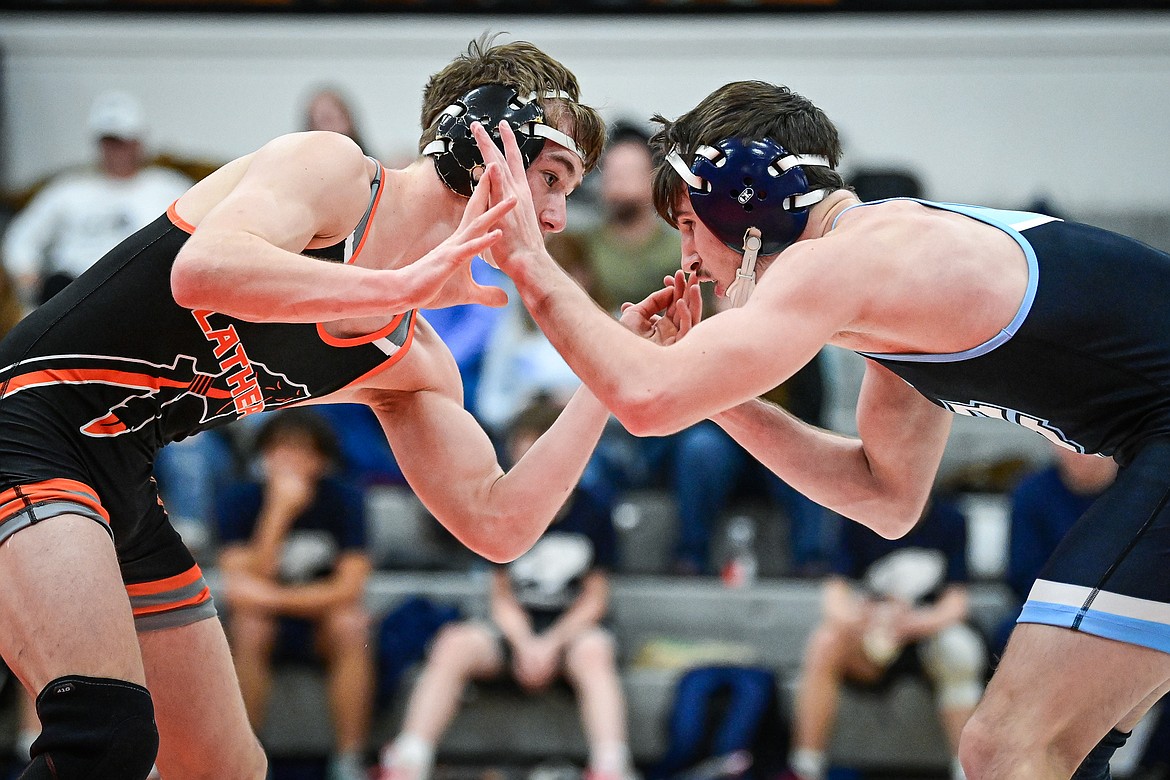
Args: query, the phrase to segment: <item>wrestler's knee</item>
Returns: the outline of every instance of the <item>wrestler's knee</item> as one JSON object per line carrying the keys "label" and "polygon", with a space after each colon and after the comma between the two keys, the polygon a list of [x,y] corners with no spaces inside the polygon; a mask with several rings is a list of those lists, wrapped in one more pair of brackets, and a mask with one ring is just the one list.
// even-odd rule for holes
{"label": "wrestler's knee", "polygon": [[[1065,763],[1047,735],[994,708],[980,705],[964,727],[961,735],[958,755],[969,780],[1006,777],[1054,777],[1053,771]],[[1072,773],[1076,763],[1068,765],[1067,776]]]}
{"label": "wrestler's knee", "polygon": [[164,766],[160,757],[160,765],[166,777],[173,775],[188,780],[221,780],[225,778],[244,780],[264,780],[267,776],[267,759],[259,740],[249,731],[242,731],[230,739],[217,745],[214,754],[204,750],[194,751],[180,751],[170,754]]}
{"label": "wrestler's knee", "polygon": [[32,763],[21,776],[21,780],[81,780],[91,778],[118,778],[128,780],[142,780],[146,778],[155,760],[159,742],[152,701],[149,692],[141,686],[122,680],[67,675],[50,682],[37,697],[36,710],[43,729],[31,748]]}

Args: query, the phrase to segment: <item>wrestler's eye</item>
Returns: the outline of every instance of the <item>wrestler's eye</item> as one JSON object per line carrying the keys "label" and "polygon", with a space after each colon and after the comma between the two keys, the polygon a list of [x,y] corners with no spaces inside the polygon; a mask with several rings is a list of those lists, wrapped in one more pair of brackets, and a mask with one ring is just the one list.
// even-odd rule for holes
{"label": "wrestler's eye", "polygon": [[554,188],[559,181],[559,177],[555,174],[550,172],[543,172],[542,174],[545,180],[546,185],[550,188]]}

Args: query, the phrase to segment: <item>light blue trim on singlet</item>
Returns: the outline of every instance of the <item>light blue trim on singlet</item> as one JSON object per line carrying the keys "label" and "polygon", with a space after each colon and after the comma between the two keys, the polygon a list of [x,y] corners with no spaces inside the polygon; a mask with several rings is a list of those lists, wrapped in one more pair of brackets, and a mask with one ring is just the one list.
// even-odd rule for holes
{"label": "light blue trim on singlet", "polygon": [[1067,605],[1029,600],[1025,604],[1016,623],[1032,623],[1056,626],[1135,645],[1147,647],[1170,654],[1170,626],[1160,622],[1150,621],[1093,609],[1085,609]]}
{"label": "light blue trim on singlet", "polygon": [[957,362],[977,357],[992,351],[1012,338],[1027,317],[1034,301],[1038,283],[1038,265],[1034,249],[1016,227],[1020,225],[1023,229],[1057,219],[1036,213],[999,210],[985,207],[960,204],[935,202],[912,198],[892,198],[865,203],[855,204],[845,209],[834,219],[831,230],[840,218],[851,209],[898,200],[910,200],[929,207],[964,215],[999,229],[1014,239],[1024,252],[1028,266],[1028,285],[1018,310],[1010,323],[991,339],[973,348],[956,353],[926,354],[917,353],[891,354],[859,352],[862,356],[912,362],[927,362],[932,363]]}

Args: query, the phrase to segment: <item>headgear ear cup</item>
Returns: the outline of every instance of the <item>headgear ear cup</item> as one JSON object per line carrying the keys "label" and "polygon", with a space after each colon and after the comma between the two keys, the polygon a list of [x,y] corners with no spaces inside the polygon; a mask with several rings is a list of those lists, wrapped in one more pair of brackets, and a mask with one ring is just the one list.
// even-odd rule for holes
{"label": "headgear ear cup", "polygon": [[574,140],[566,134],[546,124],[544,111],[536,97],[568,99],[567,93],[557,92],[521,97],[513,87],[490,83],[470,90],[440,115],[435,139],[423,149],[423,153],[434,157],[437,173],[449,189],[469,198],[483,170],[484,161],[471,132],[471,124],[479,122],[503,152],[503,143],[498,130],[499,121],[507,121],[515,133],[525,168],[539,155],[547,140],[552,140],[583,157]]}

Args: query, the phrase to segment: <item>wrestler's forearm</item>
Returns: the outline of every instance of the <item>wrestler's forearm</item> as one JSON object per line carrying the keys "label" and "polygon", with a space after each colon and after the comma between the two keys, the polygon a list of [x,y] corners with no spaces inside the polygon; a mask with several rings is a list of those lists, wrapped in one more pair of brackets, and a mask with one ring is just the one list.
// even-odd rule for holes
{"label": "wrestler's forearm", "polygon": [[883,485],[871,472],[862,443],[859,439],[818,428],[802,421],[776,405],[758,399],[741,404],[711,418],[762,464],[792,487],[821,505],[888,535],[886,527],[880,520],[888,515],[885,506],[888,496]]}
{"label": "wrestler's forearm", "polygon": [[654,358],[660,347],[630,332],[600,308],[577,283],[565,274],[546,254],[523,265],[523,272],[512,275],[524,303],[549,340],[577,375],[606,406],[620,417],[624,399],[629,393],[629,388],[640,385],[650,388],[653,383],[646,378],[653,373]]}
{"label": "wrestler's forearm", "polygon": [[609,419],[609,412],[587,388],[580,388],[551,428],[492,486],[490,501],[499,506],[523,508],[522,527],[516,529],[521,538],[515,541],[521,552],[528,549],[542,535],[576,487]]}
{"label": "wrestler's forearm", "polygon": [[584,388],[575,395],[555,422],[506,473],[501,467],[495,447],[475,419],[462,408],[462,399],[440,392],[420,392],[384,395],[374,405],[407,480],[430,512],[465,546],[495,562],[510,561],[525,552],[541,535],[576,486],[608,420],[608,411]]}
{"label": "wrestler's forearm", "polygon": [[316,323],[351,317],[386,316],[404,312],[426,302],[413,296],[409,269],[375,270],[347,264],[331,263],[275,247],[259,238],[234,236],[231,241],[219,246],[198,246],[188,254],[186,247],[176,260],[171,275],[172,292],[177,303],[193,310],[208,309],[249,321]]}

